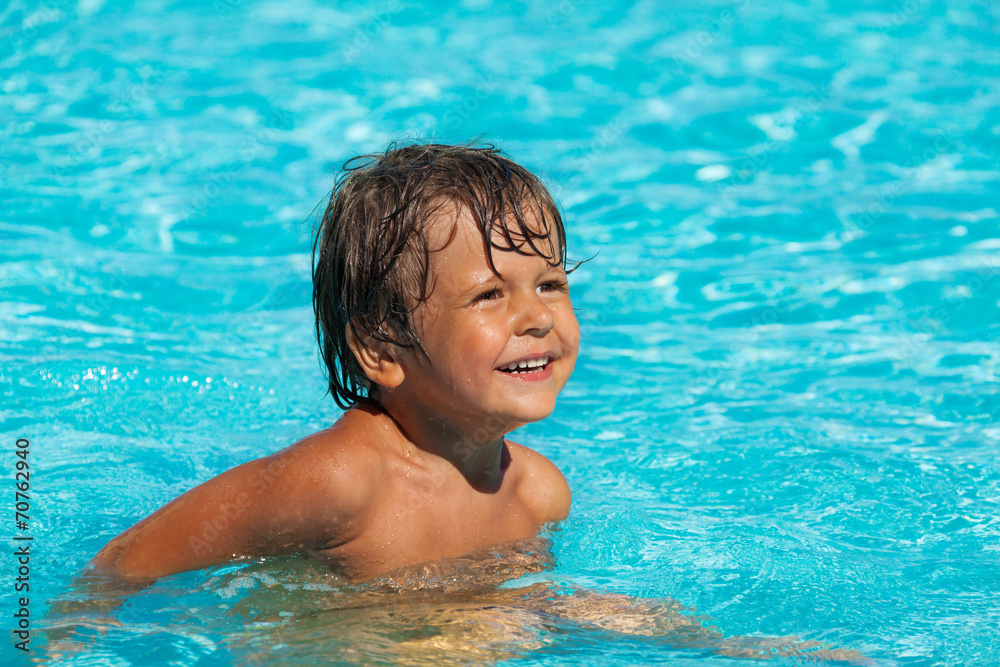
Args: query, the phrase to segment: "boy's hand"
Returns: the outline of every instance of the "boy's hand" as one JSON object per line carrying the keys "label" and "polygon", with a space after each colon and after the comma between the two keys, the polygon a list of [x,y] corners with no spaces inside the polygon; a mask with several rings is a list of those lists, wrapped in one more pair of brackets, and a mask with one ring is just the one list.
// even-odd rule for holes
{"label": "boy's hand", "polygon": [[842,663],[852,665],[870,665],[874,664],[871,660],[856,650],[833,648],[816,641],[803,641],[795,636],[770,638],[734,637],[722,641],[723,647],[715,652],[725,656],[762,660],[783,657],[793,657],[801,661]]}

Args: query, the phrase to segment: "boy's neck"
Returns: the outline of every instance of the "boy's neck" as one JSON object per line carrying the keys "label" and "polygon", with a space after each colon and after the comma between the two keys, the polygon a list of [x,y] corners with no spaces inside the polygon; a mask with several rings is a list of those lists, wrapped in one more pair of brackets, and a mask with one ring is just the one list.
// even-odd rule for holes
{"label": "boy's neck", "polygon": [[[481,426],[464,428],[459,425],[424,414],[417,415],[404,406],[391,404],[374,409],[381,411],[394,422],[402,436],[402,446],[418,450],[422,454],[441,459],[453,466],[479,491],[493,492],[499,489],[505,472],[510,462],[510,455],[503,436],[510,429],[502,429],[499,425],[492,431]],[[407,449],[403,454],[410,457],[413,452]]]}

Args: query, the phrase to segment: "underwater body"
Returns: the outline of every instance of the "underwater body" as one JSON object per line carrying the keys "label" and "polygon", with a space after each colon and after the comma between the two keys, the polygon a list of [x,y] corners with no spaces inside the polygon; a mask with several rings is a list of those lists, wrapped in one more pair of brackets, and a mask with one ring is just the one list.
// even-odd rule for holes
{"label": "underwater body", "polygon": [[[32,535],[31,598],[33,656],[49,641],[67,648],[66,664],[382,662],[695,663],[741,660],[686,641],[677,619],[713,626],[729,637],[790,637],[858,650],[880,665],[1000,664],[1000,513],[998,347],[1000,296],[1000,93],[997,6],[989,3],[696,3],[526,4],[500,11],[484,3],[295,4],[233,1],[129,4],[85,0],[42,4],[15,1],[1,11],[0,178],[0,426],[10,471],[18,437],[30,440],[31,525],[9,535]],[[497,590],[433,569],[394,585],[346,588],[303,558],[245,562],[169,577],[68,624],[53,608],[95,596],[74,577],[106,541],[181,492],[239,463],[274,452],[337,420],[314,347],[309,254],[315,213],[344,159],[406,138],[463,141],[482,134],[545,179],[565,211],[570,260],[587,260],[569,277],[583,337],[577,369],[552,416],[511,435],[556,462],[574,489],[573,511],[542,547],[483,557]],[[599,595],[636,599],[631,613],[607,596],[586,615],[560,612],[568,599],[588,604]],[[17,611],[16,593],[5,586],[0,611]]]}

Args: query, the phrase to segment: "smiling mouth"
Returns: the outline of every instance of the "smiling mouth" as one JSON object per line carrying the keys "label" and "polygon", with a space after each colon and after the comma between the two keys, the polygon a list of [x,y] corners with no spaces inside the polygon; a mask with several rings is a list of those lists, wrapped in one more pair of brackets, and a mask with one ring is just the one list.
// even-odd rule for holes
{"label": "smiling mouth", "polygon": [[551,363],[553,357],[547,356],[537,358],[519,361],[497,369],[502,372],[511,374],[538,373],[544,371]]}

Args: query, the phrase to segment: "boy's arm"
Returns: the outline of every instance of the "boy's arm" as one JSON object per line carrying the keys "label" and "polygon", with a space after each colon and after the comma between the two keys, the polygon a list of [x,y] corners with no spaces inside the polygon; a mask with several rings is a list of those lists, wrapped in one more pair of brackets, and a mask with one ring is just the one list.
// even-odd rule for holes
{"label": "boy's arm", "polygon": [[243,556],[281,555],[308,549],[327,549],[347,542],[357,534],[374,487],[362,456],[336,451],[330,434],[318,433],[281,452],[234,468],[178,497],[108,543],[90,562],[96,573],[129,580],[149,580],[175,573],[210,566]]}

